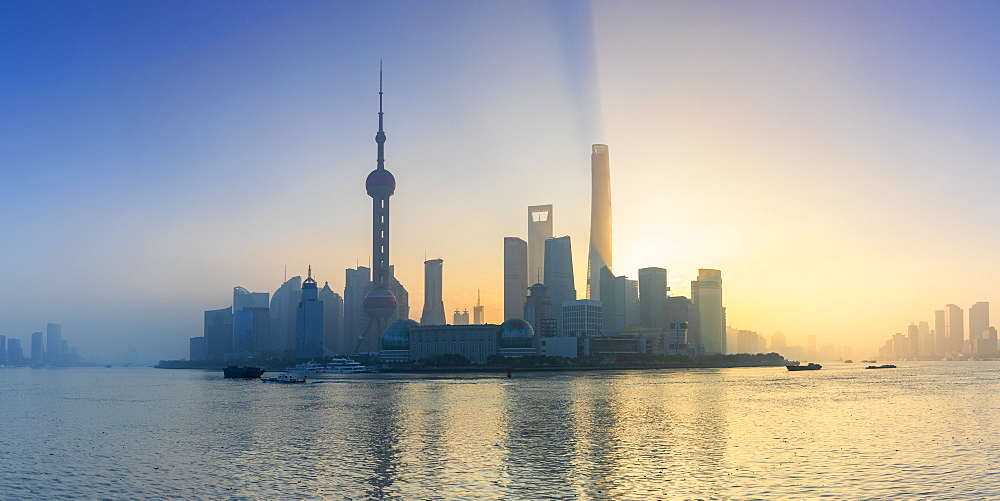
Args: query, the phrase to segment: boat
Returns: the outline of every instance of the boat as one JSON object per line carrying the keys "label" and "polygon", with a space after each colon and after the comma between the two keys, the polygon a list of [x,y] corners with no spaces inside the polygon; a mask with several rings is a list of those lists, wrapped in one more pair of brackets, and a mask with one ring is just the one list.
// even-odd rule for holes
{"label": "boat", "polygon": [[853,363],[853,360],[849,359],[845,360],[844,359],[844,363]]}
{"label": "boat", "polygon": [[355,373],[370,372],[370,370],[365,366],[349,358],[333,358],[326,366],[324,372],[331,373]]}
{"label": "boat", "polygon": [[258,367],[249,367],[229,366],[223,369],[225,378],[232,378],[253,379],[260,378],[265,371],[265,369]]}
{"label": "boat", "polygon": [[871,365],[872,366],[867,366],[866,369],[881,369],[892,368],[896,368],[896,366],[891,364],[884,364],[882,365],[877,366]]}
{"label": "boat", "polygon": [[876,363],[876,360],[872,359],[874,360],[861,360],[861,363]]}
{"label": "boat", "polygon": [[261,378],[261,381],[267,383],[280,383],[285,384],[306,383],[306,376],[301,377],[295,377],[291,375],[286,373],[275,377],[265,378]]}
{"label": "boat", "polygon": [[285,369],[286,372],[297,373],[319,373],[326,372],[324,366],[318,363],[314,362],[307,362]]}
{"label": "boat", "polygon": [[787,365],[786,367],[788,371],[795,371],[814,370],[818,370],[822,368],[822,366],[818,364],[814,363],[810,363],[804,366],[802,365]]}

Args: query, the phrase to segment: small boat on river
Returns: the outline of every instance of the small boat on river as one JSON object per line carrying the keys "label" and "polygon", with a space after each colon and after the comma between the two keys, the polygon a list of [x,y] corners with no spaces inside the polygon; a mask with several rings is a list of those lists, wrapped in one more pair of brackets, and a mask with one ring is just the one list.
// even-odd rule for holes
{"label": "small boat on river", "polygon": [[266,378],[262,378],[261,381],[268,383],[295,384],[300,383],[306,383],[306,377],[295,377],[291,375],[286,373],[275,377]]}
{"label": "small boat on river", "polygon": [[873,366],[867,366],[866,369],[879,369],[896,368],[896,366],[891,364],[885,364],[877,366],[871,365]]}
{"label": "small boat on river", "polygon": [[810,363],[806,365],[787,365],[786,367],[788,371],[797,371],[814,370],[818,370],[822,368],[822,366],[818,364],[814,363]]}

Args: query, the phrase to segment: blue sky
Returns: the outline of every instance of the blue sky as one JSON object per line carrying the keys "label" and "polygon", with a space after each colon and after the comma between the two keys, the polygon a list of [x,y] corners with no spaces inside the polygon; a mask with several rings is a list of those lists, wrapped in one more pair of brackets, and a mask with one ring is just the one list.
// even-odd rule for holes
{"label": "blue sky", "polygon": [[374,164],[379,59],[385,60],[387,166],[400,184],[393,202],[391,259],[419,312],[424,255],[445,259],[445,308],[469,308],[480,288],[490,321],[501,316],[501,238],[524,235],[525,205],[554,203],[556,234],[572,236],[581,292],[588,236],[590,143],[610,144],[617,273],[635,277],[637,267],[664,266],[679,295],[701,267],[723,269],[729,320],[740,328],[802,336],[814,332],[833,343],[874,344],[950,302],[962,305],[993,298],[1000,276],[991,255],[997,246],[1000,115],[1000,6],[986,2],[2,2],[0,6],[0,262],[2,276],[0,334],[24,338],[50,321],[64,323],[64,335],[88,354],[123,352],[130,341],[148,358],[185,357],[186,338],[200,334],[202,310],[227,306],[233,285],[273,293],[287,266],[292,276],[311,264],[319,279],[341,289],[344,268],[368,261],[371,207],[362,182]]}

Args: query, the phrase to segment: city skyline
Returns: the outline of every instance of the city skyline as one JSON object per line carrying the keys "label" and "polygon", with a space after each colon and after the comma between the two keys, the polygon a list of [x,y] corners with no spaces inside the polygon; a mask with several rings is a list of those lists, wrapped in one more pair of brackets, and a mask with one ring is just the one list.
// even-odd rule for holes
{"label": "city skyline", "polygon": [[[46,321],[64,324],[83,355],[135,343],[147,358],[182,358],[188,337],[200,335],[203,310],[227,304],[232,287],[274,292],[286,268],[304,271],[310,262],[318,281],[342,292],[345,269],[370,263],[370,200],[359,188],[372,163],[370,119],[376,62],[386,59],[387,107],[393,110],[391,161],[402,188],[395,196],[392,246],[397,279],[422,299],[424,253],[449,261],[443,299],[448,309],[472,309],[480,289],[487,322],[500,322],[503,314],[503,237],[525,237],[524,207],[550,203],[559,214],[554,234],[571,236],[577,297],[586,283],[591,144],[614,148],[614,274],[635,277],[639,268],[665,267],[672,295],[691,296],[688,285],[701,267],[724,272],[727,323],[768,336],[779,330],[793,340],[808,336],[873,349],[907,323],[945,305],[993,301],[1000,273],[987,258],[999,242],[993,193],[970,190],[996,182],[998,96],[991,90],[1000,70],[987,63],[998,48],[995,5],[817,4],[636,4],[539,2],[517,11],[483,4],[424,10],[408,5],[381,8],[358,5],[180,4],[114,4],[102,18],[73,3],[44,9],[25,4],[3,6],[4,66],[12,70],[1,81],[0,127],[9,143],[0,149],[0,161],[14,173],[4,188],[3,270],[7,284],[0,296],[11,312],[0,319],[0,335],[25,340]],[[389,35],[370,42],[362,27],[383,23]]]}

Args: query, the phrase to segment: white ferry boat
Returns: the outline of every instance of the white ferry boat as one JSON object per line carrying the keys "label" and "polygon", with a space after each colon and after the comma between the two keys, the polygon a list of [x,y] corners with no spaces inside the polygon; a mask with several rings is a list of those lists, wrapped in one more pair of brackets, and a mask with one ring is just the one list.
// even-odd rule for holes
{"label": "white ferry boat", "polygon": [[294,373],[320,373],[327,372],[324,366],[318,363],[314,362],[306,362],[286,369],[285,372]]}
{"label": "white ferry boat", "polygon": [[365,366],[355,361],[348,358],[334,358],[326,365],[325,372],[330,373],[357,373],[370,372],[370,370]]}

